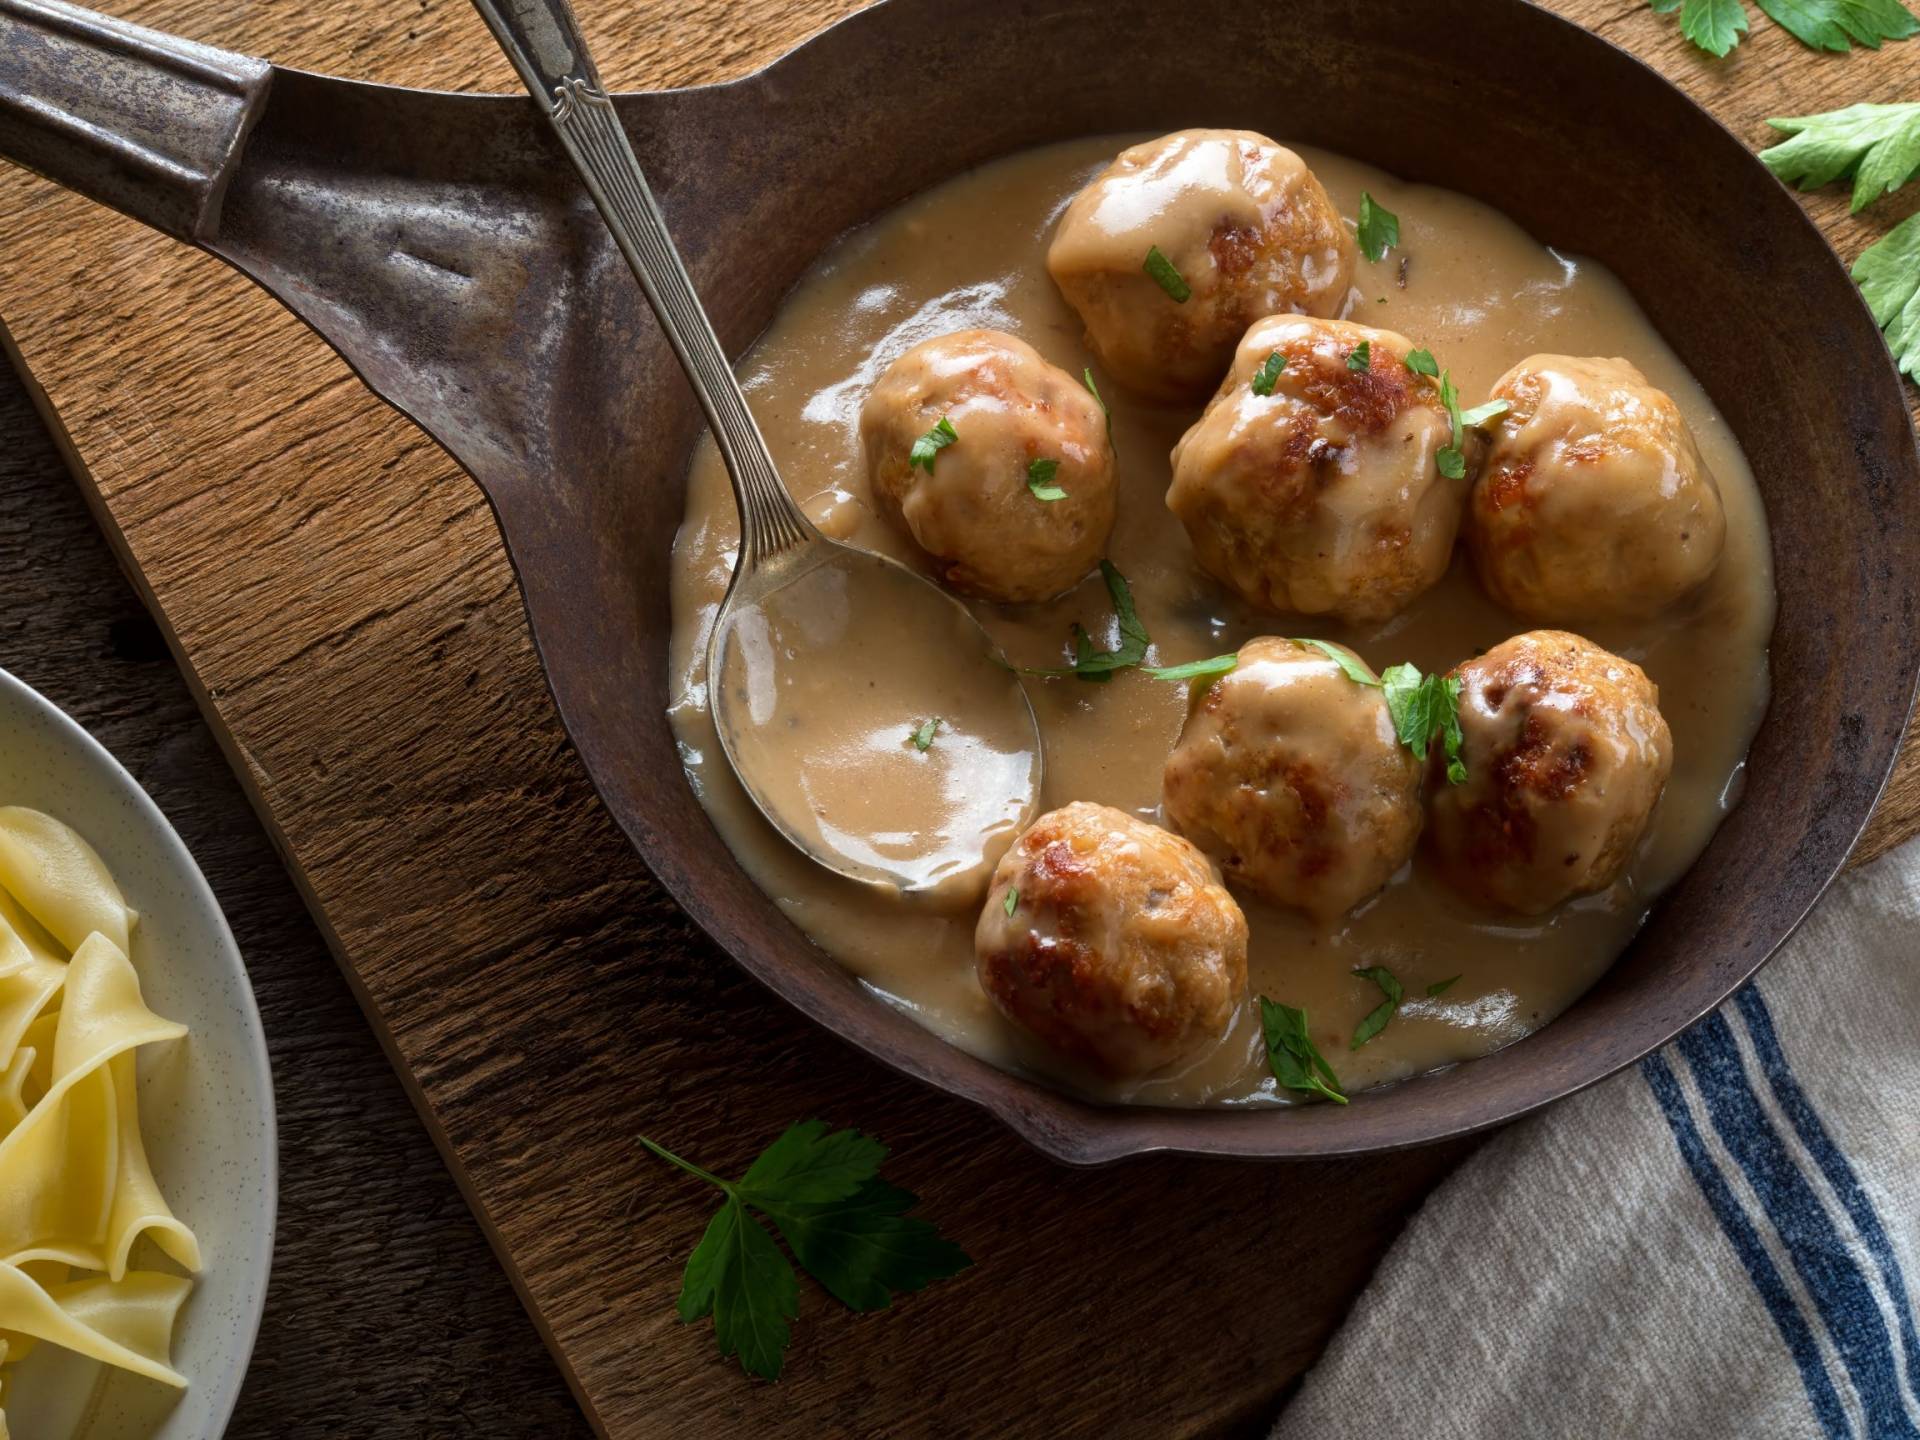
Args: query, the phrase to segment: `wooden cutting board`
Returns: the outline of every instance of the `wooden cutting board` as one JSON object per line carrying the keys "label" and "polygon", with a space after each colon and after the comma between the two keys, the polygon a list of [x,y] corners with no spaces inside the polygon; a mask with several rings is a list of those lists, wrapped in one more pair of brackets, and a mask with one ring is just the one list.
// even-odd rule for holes
{"label": "wooden cutting board", "polygon": [[[0,316],[53,413],[89,501],[161,623],[383,1043],[590,1418],[609,1436],[1255,1433],[1320,1346],[1407,1214],[1472,1144],[1354,1163],[1283,1168],[1149,1161],[1089,1173],[1051,1166],[968,1107],[923,1092],[812,1029],[744,979],[661,895],[600,808],[552,713],[508,567],[480,494],[436,446],[363,390],[328,348],[234,272],[17,171],[0,169]],[[814,1114],[874,1131],[895,1147],[889,1169],[978,1260],[975,1269],[881,1314],[854,1318],[808,1287],[785,1379],[753,1384],[671,1314],[680,1264],[703,1228],[712,1197],[639,1151],[642,1132],[723,1171],[737,1170],[785,1123]],[[512,90],[510,71],[461,0],[116,0],[124,17],[294,66],[423,88]],[[1672,22],[1626,0],[1561,0],[1557,7],[1652,61],[1756,145],[1766,116],[1920,96],[1920,42],[1844,58],[1815,56],[1763,21],[1730,62],[1712,63],[1678,41]],[[851,8],[847,0],[655,0],[582,7],[611,84],[639,89],[710,81],[753,69]],[[1920,786],[1910,750],[1861,853],[1871,855],[1920,828]],[[1853,222],[1838,191],[1809,203],[1848,259],[1912,202],[1895,202]],[[366,1256],[366,1284],[383,1284],[379,1255]]]}

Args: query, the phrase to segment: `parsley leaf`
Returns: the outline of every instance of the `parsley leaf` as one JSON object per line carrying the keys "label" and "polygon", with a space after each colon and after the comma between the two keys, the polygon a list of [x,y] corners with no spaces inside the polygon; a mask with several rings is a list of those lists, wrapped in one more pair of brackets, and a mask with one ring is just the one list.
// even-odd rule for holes
{"label": "parsley leaf", "polygon": [[1425,992],[1428,997],[1437,997],[1443,994],[1463,977],[1458,974],[1454,976],[1428,985]]}
{"label": "parsley leaf", "polygon": [[1803,190],[1812,190],[1847,175],[1854,179],[1851,210],[1856,213],[1882,194],[1894,191],[1920,171],[1920,101],[1894,104],[1858,104],[1842,109],[1807,116],[1772,118],[1766,123],[1792,137],[1760,152],[1759,157],[1781,181]]}
{"label": "parsley leaf", "polygon": [[1143,673],[1157,680],[1170,681],[1189,681],[1203,679],[1211,680],[1232,672],[1237,667],[1238,659],[1236,652],[1210,658],[1197,660],[1170,667],[1141,667]]}
{"label": "parsley leaf", "polygon": [[1175,303],[1185,303],[1191,296],[1191,286],[1175,267],[1155,245],[1150,247],[1142,268]]}
{"label": "parsley leaf", "polygon": [[941,722],[941,717],[936,716],[927,720],[909,734],[909,742],[923,753],[927,751],[933,742],[937,730]]}
{"label": "parsley leaf", "polygon": [[721,1190],[726,1197],[686,1263],[676,1309],[683,1323],[711,1315],[722,1356],[737,1355],[748,1374],[777,1379],[798,1309],[798,1281],[790,1262],[749,1207],[770,1218],[806,1271],[852,1310],[884,1309],[894,1292],[910,1292],[966,1268],[972,1261],[928,1222],[907,1216],[915,1197],[876,1178],[887,1147],[853,1130],[830,1132],[824,1121],[810,1120],[790,1127],[761,1153],[739,1182],[728,1182],[641,1136],[647,1150]]}
{"label": "parsley leaf", "polygon": [[935,464],[938,452],[957,441],[957,434],[948,417],[943,415],[934,427],[913,443],[909,456],[909,469],[922,468],[931,476],[935,473]]}
{"label": "parsley leaf", "polygon": [[1370,365],[1370,340],[1363,340],[1349,352],[1346,363],[1349,370],[1355,372],[1366,371]]}
{"label": "parsley leaf", "polygon": [[1060,464],[1057,460],[1036,458],[1030,461],[1027,470],[1027,484],[1030,492],[1038,499],[1047,503],[1067,498],[1067,492],[1053,481]]}
{"label": "parsley leaf", "polygon": [[1350,1050],[1357,1050],[1381,1033],[1396,1012],[1404,993],[1402,985],[1392,973],[1382,966],[1371,966],[1352,970],[1353,975],[1372,981],[1386,997],[1382,1003],[1364,1017],[1355,1030],[1350,1046]]}
{"label": "parsley leaf", "polygon": [[[1920,22],[1897,0],[1756,0],[1762,12],[1810,48],[1843,53],[1855,43],[1876,50],[1884,39],[1905,40],[1920,30]],[[1681,32],[1702,51],[1723,58],[1749,29],[1748,18],[1741,0],[1650,0],[1651,7],[1661,15],[1678,10]]]}
{"label": "parsley leaf", "polygon": [[1855,43],[1875,50],[1884,39],[1906,39],[1920,29],[1920,23],[1896,0],[1757,0],[1762,12],[1811,48],[1844,54]]}
{"label": "parsley leaf", "polygon": [[1272,396],[1279,375],[1285,370],[1288,362],[1287,357],[1276,351],[1270,353],[1259,369],[1252,377],[1249,383],[1253,394],[1261,396]]}
{"label": "parsley leaf", "polygon": [[1017,887],[1009,887],[1004,903],[1005,914],[1010,918],[1015,914],[1019,904],[1020,893]]}
{"label": "parsley leaf", "polygon": [[1340,1104],[1348,1103],[1337,1076],[1310,1040],[1306,1012],[1270,1000],[1262,995],[1259,999],[1264,1040],[1271,1072],[1281,1087],[1308,1095],[1317,1095]]}
{"label": "parsley leaf", "polygon": [[1437,379],[1440,372],[1435,358],[1430,350],[1422,348],[1409,352],[1404,361],[1406,368],[1414,373]]}
{"label": "parsley leaf", "polygon": [[1503,399],[1496,399],[1460,413],[1460,422],[1465,427],[1479,427],[1511,410],[1511,403]]}
{"label": "parsley leaf", "polygon": [[1301,637],[1292,639],[1292,643],[1315,649],[1337,664],[1344,674],[1355,683],[1370,687],[1377,687],[1381,684],[1362,663],[1346,650],[1330,642],[1316,638]]}
{"label": "parsley leaf", "polygon": [[1851,272],[1877,322],[1881,325],[1900,371],[1920,381],[1920,215],[1914,215],[1895,226],[1858,258]]}
{"label": "parsley leaf", "polygon": [[1400,238],[1399,222],[1397,216],[1378,204],[1364,189],[1360,196],[1356,229],[1359,245],[1368,260],[1376,263],[1383,259],[1389,249],[1399,244]]}
{"label": "parsley leaf", "polygon": [[1468,775],[1459,755],[1463,739],[1457,708],[1461,685],[1457,679],[1437,674],[1423,676],[1411,663],[1393,666],[1381,676],[1385,696],[1398,738],[1419,760],[1426,761],[1430,744],[1437,735],[1442,741],[1447,761],[1447,777],[1450,784],[1463,784]]}
{"label": "parsley leaf", "polygon": [[1090,367],[1083,367],[1083,382],[1094,399],[1099,403],[1106,421],[1106,433],[1110,446],[1112,442],[1112,410],[1098,390]]}
{"label": "parsley leaf", "polygon": [[1724,57],[1739,41],[1740,34],[1748,30],[1748,21],[1741,0],[1673,0],[1653,0],[1653,8],[1660,13],[1668,13],[1677,8],[1681,11],[1679,22],[1682,34],[1698,48],[1717,57]]}
{"label": "parsley leaf", "polygon": [[1151,644],[1151,638],[1138,617],[1130,587],[1124,576],[1107,560],[1100,561],[1100,569],[1112,603],[1120,635],[1120,645],[1112,651],[1097,650],[1085,628],[1075,621],[1070,631],[1074,654],[1072,664],[1062,667],[1019,667],[1019,673],[1042,678],[1062,678],[1070,676],[1091,683],[1105,683],[1118,671],[1139,666]]}
{"label": "parsley leaf", "polygon": [[836,1203],[770,1200],[760,1207],[772,1218],[802,1266],[847,1307],[860,1313],[889,1307],[893,1292],[913,1292],[969,1266],[970,1258],[926,1221],[906,1215],[917,1197],[884,1181],[869,1178],[852,1196]]}

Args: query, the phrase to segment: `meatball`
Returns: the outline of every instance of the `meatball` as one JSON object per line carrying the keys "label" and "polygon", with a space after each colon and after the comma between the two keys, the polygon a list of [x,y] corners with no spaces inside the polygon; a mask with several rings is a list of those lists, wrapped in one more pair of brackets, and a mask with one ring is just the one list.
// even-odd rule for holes
{"label": "meatball", "polygon": [[1466,781],[1450,786],[1437,752],[1430,775],[1427,853],[1449,884],[1481,905],[1522,914],[1540,914],[1572,896],[1603,890],[1618,878],[1634,852],[1672,768],[1671,731],[1658,708],[1658,690],[1639,667],[1571,633],[1542,630],[1513,637],[1453,671],[1461,686],[1459,707]]}
{"label": "meatball", "polygon": [[[1392,616],[1446,573],[1467,485],[1440,473],[1439,454],[1452,442],[1451,422],[1436,381],[1406,368],[1411,342],[1397,333],[1340,321],[1274,316],[1249,328],[1217,395],[1172,451],[1173,476],[1166,503],[1187,529],[1200,567],[1250,604],[1268,610],[1373,622]],[[1468,474],[1479,442],[1466,436]]]}
{"label": "meatball", "polygon": [[[1326,192],[1299,156],[1261,135],[1247,131],[1189,130],[1129,148],[1076,197],[1062,216],[1046,259],[1052,278],[1085,323],[1089,346],[1118,381],[1147,396],[1197,400],[1216,384],[1249,323],[1283,311],[1332,317],[1346,304],[1354,263],[1354,243]],[[1180,301],[1144,267],[1155,250],[1192,293]]]}
{"label": "meatball", "polygon": [[1192,1054],[1224,1033],[1246,992],[1248,929],[1244,916],[1201,851],[1178,836],[1107,806],[1077,801],[1037,818],[999,862],[976,933],[977,974],[986,993],[1007,1016],[1054,1049],[1115,1076],[1143,1075]]}
{"label": "meatball", "polygon": [[1536,355],[1515,365],[1494,387],[1493,396],[1509,401],[1469,502],[1464,532],[1475,567],[1488,594],[1511,612],[1540,623],[1650,618],[1697,588],[1714,570],[1724,545],[1725,521],[1717,486],[1674,402],[1625,360]]}
{"label": "meatball", "polygon": [[[861,412],[860,431],[871,491],[880,510],[905,527],[947,586],[997,602],[1023,602],[1050,599],[1081,580],[1102,554],[1116,514],[1114,459],[1104,409],[1080,382],[1046,361],[1026,342],[1003,332],[973,328],[916,345],[891,365],[870,393]],[[916,465],[912,447],[945,421],[950,441]]]}
{"label": "meatball", "polygon": [[1358,683],[1321,649],[1297,641],[1263,636],[1240,647],[1238,667],[1209,687],[1195,705],[1163,772],[1163,807],[1168,820],[1219,863],[1229,880],[1323,920],[1338,916],[1378,889],[1412,856],[1423,822],[1420,764],[1398,739],[1382,690]]}

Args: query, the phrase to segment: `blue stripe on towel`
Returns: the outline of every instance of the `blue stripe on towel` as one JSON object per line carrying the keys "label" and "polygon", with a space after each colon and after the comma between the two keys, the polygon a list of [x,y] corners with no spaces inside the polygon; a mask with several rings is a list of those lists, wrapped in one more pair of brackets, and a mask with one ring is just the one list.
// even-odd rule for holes
{"label": "blue stripe on towel", "polygon": [[1640,1069],[1663,1112],[1684,1161],[1767,1310],[1799,1372],[1814,1413],[1829,1440],[1847,1440],[1851,1433],[1841,1403],[1823,1364],[1810,1326],[1795,1304],[1784,1281],[1730,1187],[1713,1162],[1684,1099],[1678,1081],[1662,1053],[1654,1053],[1641,1062]]}
{"label": "blue stripe on towel", "polygon": [[1783,1113],[1835,1192],[1863,1240],[1890,1295],[1900,1331],[1910,1389],[1920,1385],[1920,1347],[1910,1295],[1898,1258],[1869,1196],[1845,1154],[1837,1146],[1789,1066],[1771,1016],[1757,985],[1748,985],[1736,1000],[1763,1070]]}
{"label": "blue stripe on towel", "polygon": [[1742,1169],[1802,1279],[1865,1409],[1869,1440],[1920,1440],[1920,1434],[1907,1414],[1895,1367],[1891,1338],[1879,1306],[1850,1248],[1769,1120],[1747,1080],[1730,1024],[1716,1011],[1676,1042],[1691,1069],[1717,1134]]}

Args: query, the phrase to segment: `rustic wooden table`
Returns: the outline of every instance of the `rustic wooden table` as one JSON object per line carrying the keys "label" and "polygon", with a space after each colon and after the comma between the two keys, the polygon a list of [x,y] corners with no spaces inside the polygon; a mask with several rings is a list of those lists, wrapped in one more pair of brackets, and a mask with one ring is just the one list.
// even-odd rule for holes
{"label": "rustic wooden table", "polygon": [[[1404,1217],[1470,1144],[1349,1165],[1275,1169],[1149,1162],[1093,1174],[1048,1167],[976,1114],[886,1076],[773,1005],[684,924],[610,831],[552,718],[497,538],[466,480],[282,312],[217,266],[23,178],[0,173],[0,311],[62,410],[93,504],[189,666],[188,683],[242,777],[501,1255],[598,1424],[611,1434],[1124,1433],[1254,1433],[1314,1354]],[[25,618],[0,587],[0,658],[93,721],[171,809],[221,887],[227,853],[255,887],[228,891],[274,1036],[289,1154],[281,1270],[242,1433],[312,1421],[315,1434],[566,1434],[568,1413],[471,1238],[443,1219],[448,1191],[343,1000],[250,822],[196,817],[188,792],[236,796],[141,759],[159,736],[131,727],[157,685],[204,762],[209,752],[164,664],[135,672],[94,641],[102,619],[83,608]],[[973,1275],[886,1315],[853,1319],[806,1300],[787,1379],[754,1387],[669,1315],[679,1261],[700,1227],[699,1200],[631,1152],[642,1123],[725,1168],[788,1120],[817,1110],[896,1140],[903,1179],[983,1262]],[[188,35],[336,74],[444,88],[510,89],[505,67],[458,0],[318,0],[295,9],[257,0],[117,0],[109,8]],[[1920,95],[1920,42],[1847,57],[1815,56],[1764,22],[1730,62],[1710,63],[1677,41],[1672,23],[1630,0],[1557,0],[1555,7],[1650,60],[1757,145],[1765,116]],[[584,8],[613,84],[634,88],[714,79],[768,60],[853,0],[701,0]],[[0,580],[32,600],[81,527],[71,500],[26,501],[47,536],[15,537],[14,505],[0,494]],[[1920,830],[1920,783],[1910,750],[1862,854]],[[1838,191],[1809,204],[1848,259],[1909,202],[1850,221]],[[1198,1334],[1179,1366],[1152,1362]]]}

